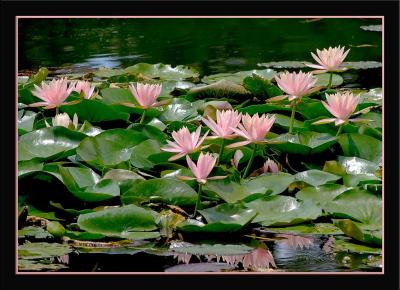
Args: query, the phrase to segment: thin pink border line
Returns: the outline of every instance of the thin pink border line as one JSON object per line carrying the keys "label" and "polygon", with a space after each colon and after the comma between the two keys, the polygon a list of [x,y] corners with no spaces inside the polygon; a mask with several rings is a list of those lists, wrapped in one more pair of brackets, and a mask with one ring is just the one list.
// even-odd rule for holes
{"label": "thin pink border line", "polygon": [[[16,197],[15,201],[16,211],[15,228],[17,231],[15,246],[16,259],[15,270],[15,274],[23,276],[26,275],[143,275],[147,276],[162,275],[384,275],[384,196],[384,130],[384,110],[382,110],[382,119],[383,124],[382,129],[382,207],[382,272],[360,272],[356,271],[352,272],[225,272],[221,273],[211,272],[20,272],[18,269],[18,226],[17,222],[18,218],[18,145],[15,149],[16,163],[16,177],[15,181],[16,189]],[[16,36],[16,54],[15,58],[16,70],[16,108],[15,113],[17,127],[18,125],[18,19],[31,19],[78,18],[89,18],[93,19],[98,18],[152,18],[156,19],[161,18],[224,18],[222,19],[231,18],[264,18],[275,19],[273,18],[302,19],[329,18],[346,19],[377,18],[382,20],[382,29],[381,33],[382,37],[382,109],[384,108],[384,16],[16,16],[15,34]],[[17,145],[18,143],[18,130],[16,130],[15,137]]]}

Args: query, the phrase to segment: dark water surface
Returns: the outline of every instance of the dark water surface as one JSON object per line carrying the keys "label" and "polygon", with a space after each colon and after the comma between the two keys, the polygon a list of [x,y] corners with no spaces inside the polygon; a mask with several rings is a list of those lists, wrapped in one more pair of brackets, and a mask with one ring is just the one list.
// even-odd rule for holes
{"label": "dark water surface", "polygon": [[223,72],[231,72],[256,68],[258,63],[274,61],[296,60],[301,61],[313,61],[309,53],[317,48],[341,45],[351,48],[347,61],[381,61],[381,32],[364,31],[361,26],[380,24],[380,19],[324,19],[315,21],[304,19],[234,19],[23,19],[19,21],[19,69],[36,69],[42,66],[58,67],[65,66],[94,68],[99,67],[126,67],[140,62],[195,66],[204,75]]}

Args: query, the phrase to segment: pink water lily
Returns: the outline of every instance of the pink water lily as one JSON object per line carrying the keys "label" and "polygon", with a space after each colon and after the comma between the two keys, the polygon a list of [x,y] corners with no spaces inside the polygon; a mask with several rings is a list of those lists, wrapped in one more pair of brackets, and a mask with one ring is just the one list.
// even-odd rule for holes
{"label": "pink water lily", "polygon": [[244,146],[251,143],[262,143],[266,142],[265,137],[270,130],[272,126],[275,121],[275,115],[269,116],[264,114],[260,116],[256,113],[255,115],[251,116],[248,114],[242,116],[242,121],[238,126],[238,128],[231,127],[232,131],[247,140],[228,145],[227,148],[232,148]]}
{"label": "pink water lily", "polygon": [[[208,116],[208,120],[202,117],[202,121],[212,130],[214,137],[219,138],[225,139],[232,138],[234,133],[232,129],[237,127],[241,120],[242,114],[237,111],[233,110],[227,110],[223,111],[217,110],[216,115],[216,122]],[[211,138],[213,137],[208,137]]]}
{"label": "pink water lily", "polygon": [[266,173],[272,173],[274,174],[279,173],[279,168],[278,166],[273,160],[269,159],[264,163],[263,168],[263,172]]}
{"label": "pink water lily", "polygon": [[359,95],[355,96],[349,91],[347,92],[332,94],[331,95],[327,94],[326,97],[327,102],[321,101],[324,106],[335,118],[322,119],[313,123],[314,125],[323,124],[334,122],[336,126],[341,125],[349,121],[356,122],[367,122],[370,120],[360,119],[359,118],[353,119],[349,119],[354,112],[358,104],[360,99]]}
{"label": "pink water lily", "polygon": [[305,95],[312,93],[316,88],[314,87],[317,80],[311,73],[305,73],[301,71],[297,73],[295,72],[290,73],[288,72],[281,73],[279,76],[275,76],[275,79],[278,85],[287,95],[280,96],[269,99],[270,100],[278,100],[288,97],[289,101],[299,98],[303,97]]}
{"label": "pink water lily", "polygon": [[93,97],[94,95],[95,85],[93,85],[88,81],[74,81],[76,82],[72,82],[73,89],[72,90],[77,92],[81,94],[85,99],[89,99]]}
{"label": "pink water lily", "polygon": [[[147,84],[137,83],[136,88],[133,84],[128,87],[139,104],[141,108],[146,109],[153,107],[157,107],[162,105],[166,102],[157,102],[157,99],[161,93],[162,89],[162,84]],[[134,107],[136,106],[133,104],[127,103],[123,103],[123,105]]]}
{"label": "pink water lily", "polygon": [[67,79],[63,78],[58,80],[54,79],[48,84],[43,81],[41,84],[41,87],[34,85],[35,89],[31,93],[44,101],[33,103],[28,106],[33,107],[44,107],[44,109],[50,109],[58,107],[67,104],[65,101],[72,91],[73,87],[72,85],[68,86]]}
{"label": "pink water lily", "polygon": [[187,163],[192,172],[195,177],[196,178],[185,176],[178,176],[178,178],[185,180],[192,180],[196,179],[198,183],[205,184],[207,180],[208,179],[214,180],[217,179],[222,179],[227,177],[225,176],[220,176],[208,177],[211,172],[216,164],[217,158],[212,155],[213,154],[207,153],[203,154],[203,152],[201,152],[199,156],[197,161],[197,165],[192,161],[188,155],[186,157]]}
{"label": "pink water lily", "polygon": [[314,59],[318,64],[312,64],[306,63],[307,66],[318,70],[313,73],[320,73],[336,71],[344,69],[341,65],[348,54],[350,50],[344,51],[345,47],[339,47],[330,48],[321,50],[317,49],[317,55],[310,53]]}
{"label": "pink water lily", "polygon": [[199,148],[208,134],[208,131],[200,140],[201,126],[196,129],[196,131],[191,134],[187,127],[182,127],[180,130],[172,132],[172,136],[176,142],[174,142],[167,140],[168,145],[160,149],[164,151],[178,153],[167,160],[173,161],[193,152]]}

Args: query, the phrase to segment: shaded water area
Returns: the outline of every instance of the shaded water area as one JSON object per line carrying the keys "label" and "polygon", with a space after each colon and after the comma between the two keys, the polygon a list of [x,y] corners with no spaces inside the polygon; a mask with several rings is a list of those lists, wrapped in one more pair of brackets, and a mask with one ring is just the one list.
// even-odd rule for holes
{"label": "shaded water area", "polygon": [[[381,24],[379,19],[323,19],[319,20],[301,19],[114,19],[21,19],[19,23],[18,32],[19,44],[18,67],[19,71],[35,71],[41,67],[60,69],[67,73],[84,72],[102,67],[115,68],[123,68],[139,63],[159,63],[191,66],[197,69],[201,76],[219,73],[235,72],[260,68],[259,63],[285,61],[305,61],[314,62],[309,52],[319,49],[341,45],[351,49],[347,61],[353,62],[366,61],[382,62],[382,38],[380,32],[364,30],[360,26],[377,25]],[[381,271],[380,266],[366,266],[363,261],[371,257],[367,254],[337,253],[333,255],[326,253],[322,248],[328,237],[322,236],[315,239],[310,247],[301,249],[293,248],[281,243],[272,244],[270,248],[278,270],[286,271],[307,272],[324,271],[328,272],[349,271]],[[164,271],[177,263],[172,255],[153,255],[142,252],[133,255],[124,253],[104,254],[94,253],[69,253],[69,268],[62,271]],[[381,87],[381,68],[354,70],[342,74],[345,86],[352,87],[372,88]]]}

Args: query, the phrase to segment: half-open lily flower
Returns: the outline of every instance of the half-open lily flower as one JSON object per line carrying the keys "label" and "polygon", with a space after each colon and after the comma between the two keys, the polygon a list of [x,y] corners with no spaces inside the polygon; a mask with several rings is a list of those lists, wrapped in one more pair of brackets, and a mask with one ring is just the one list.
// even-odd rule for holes
{"label": "half-open lily flower", "polygon": [[64,78],[59,80],[53,79],[50,83],[46,84],[43,80],[40,87],[36,85],[34,90],[32,90],[32,94],[44,101],[33,103],[28,106],[33,107],[44,107],[44,109],[50,109],[58,107],[67,104],[65,101],[72,91],[73,89],[73,85],[68,86],[67,80],[68,79]]}
{"label": "half-open lily flower", "polygon": [[238,112],[233,110],[228,110],[224,111],[216,110],[217,123],[208,116],[208,120],[202,117],[202,121],[212,130],[214,136],[208,138],[219,138],[226,139],[234,137],[232,128],[237,128],[237,127],[241,120],[242,114]]}
{"label": "half-open lily flower", "polygon": [[346,69],[340,66],[348,54],[350,50],[344,51],[345,47],[337,47],[331,48],[321,50],[317,49],[317,55],[310,53],[314,59],[318,64],[312,64],[306,63],[307,66],[313,68],[317,69],[317,71],[313,71],[313,73],[320,73],[336,71]]}
{"label": "half-open lily flower", "polygon": [[186,157],[187,163],[192,172],[195,177],[196,178],[185,176],[179,176],[177,177],[183,180],[192,180],[196,179],[198,183],[205,184],[207,180],[208,179],[214,180],[217,179],[223,179],[227,177],[225,176],[220,176],[208,177],[215,165],[217,160],[217,158],[212,155],[213,154],[207,153],[204,154],[201,152],[197,161],[197,165],[192,161],[188,155]]}
{"label": "half-open lily flower", "polygon": [[321,102],[325,107],[335,118],[322,119],[313,123],[315,125],[324,124],[334,122],[336,126],[341,125],[349,121],[356,122],[367,122],[371,120],[357,118],[353,119],[349,119],[354,112],[358,104],[360,99],[360,95],[354,96],[353,93],[348,91],[348,92],[332,94],[331,95],[327,94],[326,97],[327,103],[323,101]]}
{"label": "half-open lily flower", "polygon": [[[68,128],[72,127],[75,129],[77,129],[78,125],[78,118],[76,113],[75,113],[72,121],[67,113],[61,113],[52,118],[52,126],[62,126]],[[45,123],[47,127],[51,127],[47,122],[45,119]]]}
{"label": "half-open lily flower", "polygon": [[93,97],[94,95],[95,85],[93,85],[88,81],[76,81],[74,82],[73,83],[73,88],[72,90],[77,92],[81,94],[85,99],[89,99]]}
{"label": "half-open lily flower", "polygon": [[274,174],[279,173],[279,168],[278,166],[273,160],[269,159],[264,163],[263,168],[263,172],[266,173],[272,173]]}
{"label": "half-open lily flower", "polygon": [[[137,83],[136,88],[132,83],[129,87],[130,90],[135,98],[139,104],[141,108],[146,109],[153,107],[157,107],[162,105],[166,103],[168,101],[158,102],[157,103],[157,99],[161,93],[162,89],[162,84],[147,84]],[[136,107],[136,105],[135,104],[127,103],[123,103],[121,104],[127,106],[132,107]]]}
{"label": "half-open lily flower", "polygon": [[187,127],[183,127],[177,131],[172,131],[172,136],[176,142],[172,142],[167,140],[168,145],[160,149],[164,151],[178,153],[167,160],[173,161],[193,152],[199,148],[208,134],[208,131],[200,140],[201,126],[199,126],[194,133],[190,133]]}
{"label": "half-open lily flower", "polygon": [[270,130],[272,126],[275,121],[275,115],[269,116],[264,114],[260,116],[256,113],[255,115],[251,116],[248,114],[242,116],[242,122],[238,126],[238,128],[231,127],[232,130],[240,136],[247,140],[228,145],[227,148],[232,148],[244,146],[251,143],[266,143],[265,137]]}
{"label": "half-open lily flower", "polygon": [[269,101],[276,100],[280,100],[288,97],[289,101],[291,101],[297,98],[301,98],[305,95],[312,93],[315,89],[319,89],[314,87],[317,80],[311,73],[305,73],[301,71],[297,73],[295,72],[290,73],[288,72],[281,73],[279,76],[275,76],[275,79],[278,85],[287,95],[280,96],[268,99]]}

